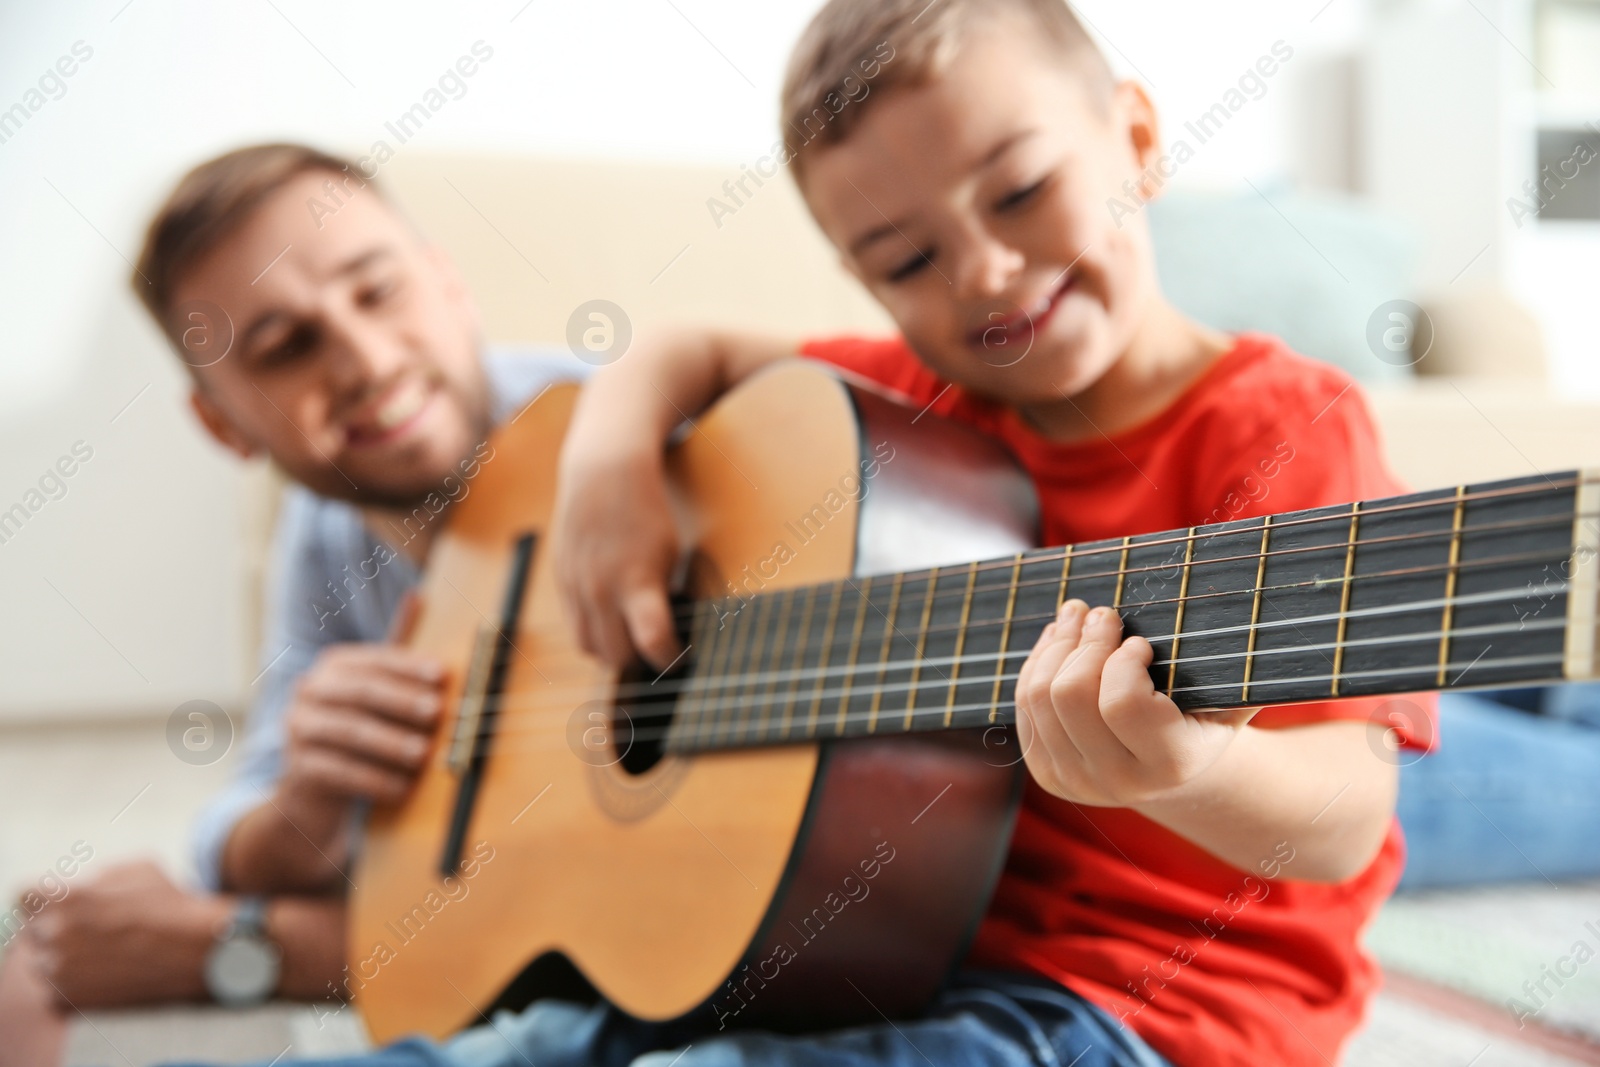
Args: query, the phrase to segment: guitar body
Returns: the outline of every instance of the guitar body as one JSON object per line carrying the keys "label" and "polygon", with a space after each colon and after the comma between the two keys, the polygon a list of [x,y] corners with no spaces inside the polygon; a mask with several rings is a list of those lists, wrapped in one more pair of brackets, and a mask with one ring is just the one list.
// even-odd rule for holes
{"label": "guitar body", "polygon": [[[441,851],[460,790],[461,771],[446,761],[455,722],[443,723],[437,750],[405,804],[373,813],[353,883],[347,982],[375,1039],[417,1032],[441,1036],[484,1020],[492,1004],[565,991],[543,981],[559,956],[616,1006],[639,1018],[795,1030],[915,1014],[937,990],[970,942],[1006,855],[1023,771],[1003,728],[796,743],[637,761],[617,750],[629,724],[593,732],[609,720],[618,676],[581,652],[559,603],[546,531],[555,489],[555,463],[577,388],[554,387],[500,432],[431,552],[411,644],[455,665],[446,704],[458,715],[475,642],[501,617],[517,539],[535,534],[494,721],[454,875],[441,873]],[[795,360],[759,374],[710,409],[667,458],[692,553],[687,592],[702,599],[1015,552],[1032,544],[1037,520],[1030,486],[995,444],[968,430],[908,410],[817,365]]]}

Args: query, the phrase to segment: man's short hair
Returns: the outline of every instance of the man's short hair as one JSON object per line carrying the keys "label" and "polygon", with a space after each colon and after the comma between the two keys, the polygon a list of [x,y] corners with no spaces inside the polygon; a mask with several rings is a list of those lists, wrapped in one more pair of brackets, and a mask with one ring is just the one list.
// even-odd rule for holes
{"label": "man's short hair", "polygon": [[859,123],[864,103],[872,96],[893,87],[922,85],[942,72],[973,29],[1010,17],[1034,32],[1031,39],[1081,79],[1092,102],[1103,111],[1109,104],[1114,77],[1106,60],[1065,0],[916,0],[829,0],[808,25],[791,55],[783,85],[780,107],[785,147],[797,178],[801,178],[805,149],[815,144],[837,144]]}
{"label": "man's short hair", "polygon": [[337,176],[348,176],[358,188],[371,184],[349,160],[299,143],[272,143],[242,147],[197,165],[181,179],[151,221],[131,281],[136,294],[170,340],[173,332],[169,320],[174,289],[187,271],[234,233],[263,202],[299,175],[323,170]]}

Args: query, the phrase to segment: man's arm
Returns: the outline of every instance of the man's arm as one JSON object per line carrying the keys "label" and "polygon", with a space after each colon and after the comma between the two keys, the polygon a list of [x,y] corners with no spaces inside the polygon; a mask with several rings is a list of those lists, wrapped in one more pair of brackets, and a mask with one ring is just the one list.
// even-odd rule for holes
{"label": "man's arm", "polygon": [[431,738],[441,711],[442,666],[428,657],[400,647],[375,644],[350,644],[327,647],[299,682],[284,722],[285,743],[282,775],[261,803],[238,820],[221,851],[220,883],[227,890],[270,893],[343,891],[353,808],[357,801],[396,802],[406,794],[432,748]]}
{"label": "man's arm", "polygon": [[[153,863],[143,862],[114,868],[44,908],[19,934],[14,950],[30,961],[29,975],[12,977],[25,984],[12,991],[19,1002],[88,1008],[209,999],[203,978],[205,961],[235,911],[237,900],[229,896],[189,893],[176,885]],[[340,994],[344,956],[346,904],[339,898],[277,897],[269,901],[265,922],[267,935],[282,951],[277,997],[296,1000],[317,1000]],[[43,987],[38,996],[28,994],[27,977],[35,977]]]}
{"label": "man's arm", "polygon": [[668,665],[679,652],[666,586],[679,549],[666,489],[662,450],[672,430],[754,372],[797,351],[796,344],[758,335],[704,331],[679,331],[640,341],[623,359],[593,376],[580,399],[562,451],[559,495],[551,525],[562,592],[584,648],[619,666],[633,659],[635,649],[660,668]]}
{"label": "man's arm", "polygon": [[355,512],[291,489],[276,532],[268,625],[262,648],[261,690],[232,782],[201,814],[196,827],[196,864],[203,883],[213,890],[268,893],[318,893],[342,890],[354,805],[361,799],[393,799],[402,794],[424,759],[438,710],[442,666],[410,651],[361,641],[383,636],[391,601],[403,602],[406,577],[391,568],[383,571],[346,604],[331,590],[346,556],[371,540]]}

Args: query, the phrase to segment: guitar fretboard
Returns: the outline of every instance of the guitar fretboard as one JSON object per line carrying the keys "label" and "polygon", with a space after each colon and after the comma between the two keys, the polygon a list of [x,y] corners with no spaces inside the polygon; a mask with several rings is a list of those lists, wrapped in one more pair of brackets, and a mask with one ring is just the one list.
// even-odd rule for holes
{"label": "guitar fretboard", "polygon": [[1594,551],[1596,516],[1580,514],[1582,476],[1569,472],[1026,552],[1009,558],[860,578],[696,603],[689,621],[683,680],[666,746],[681,751],[1010,723],[1017,672],[1041,631],[1068,597],[1118,609],[1128,634],[1144,636],[1153,646],[1152,682],[1185,709],[1222,708],[1423,690],[1544,683],[1562,678],[1573,567]]}

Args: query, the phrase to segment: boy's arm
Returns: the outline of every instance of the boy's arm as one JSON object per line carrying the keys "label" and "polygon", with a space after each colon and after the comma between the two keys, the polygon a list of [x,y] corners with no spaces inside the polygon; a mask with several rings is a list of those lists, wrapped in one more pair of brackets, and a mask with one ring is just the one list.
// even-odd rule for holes
{"label": "boy's arm", "polygon": [[1046,791],[1084,805],[1131,807],[1235,867],[1310,881],[1341,882],[1369,865],[1386,836],[1393,813],[1398,775],[1394,761],[1379,758],[1382,731],[1364,721],[1338,721],[1273,730],[1249,726],[1253,709],[1187,714],[1155,689],[1148,672],[1153,650],[1143,638],[1124,639],[1117,613],[1070,600],[1039,639],[1017,681],[1018,727],[1030,772]]}
{"label": "boy's arm", "polygon": [[1380,728],[1364,720],[1332,720],[1300,726],[1268,729],[1246,726],[1209,772],[1169,797],[1136,806],[1136,810],[1236,867],[1253,872],[1272,871],[1297,880],[1338,883],[1357,875],[1371,863],[1385,839],[1394,810],[1398,783],[1397,764],[1375,756],[1383,742]]}
{"label": "boy's arm", "polygon": [[619,667],[634,659],[635,649],[658,668],[666,668],[680,652],[666,587],[680,550],[664,477],[663,447],[675,427],[707,408],[717,397],[765,365],[796,354],[796,344],[765,336],[700,330],[657,334],[636,344],[623,360],[598,372],[583,390],[562,450],[558,496],[551,526],[562,592],[584,649]]}

